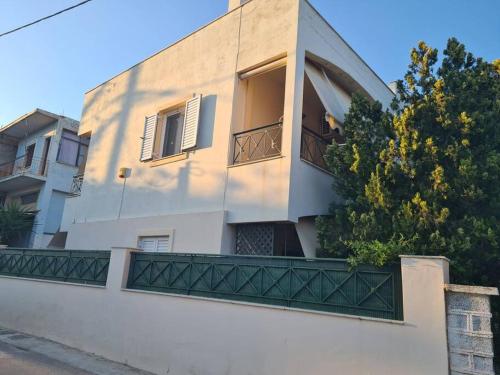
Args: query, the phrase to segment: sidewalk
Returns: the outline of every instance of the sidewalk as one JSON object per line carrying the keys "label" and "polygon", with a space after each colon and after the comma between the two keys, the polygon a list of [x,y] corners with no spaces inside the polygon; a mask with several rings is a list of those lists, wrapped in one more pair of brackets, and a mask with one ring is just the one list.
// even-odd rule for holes
{"label": "sidewalk", "polygon": [[100,357],[74,349],[52,341],[20,333],[12,330],[0,328],[0,374],[5,375],[154,375],[150,373],[135,369],[126,365],[110,361]]}

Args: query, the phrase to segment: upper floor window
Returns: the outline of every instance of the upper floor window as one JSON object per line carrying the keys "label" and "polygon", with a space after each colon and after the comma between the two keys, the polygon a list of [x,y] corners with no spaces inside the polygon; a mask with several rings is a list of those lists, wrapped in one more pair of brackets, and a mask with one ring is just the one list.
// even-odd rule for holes
{"label": "upper floor window", "polygon": [[170,108],[169,110],[145,118],[144,133],[143,132],[140,160],[143,161],[153,160],[176,155],[196,147],[201,106],[202,95],[198,95],[186,101],[185,105]]}
{"label": "upper floor window", "polygon": [[181,153],[181,144],[184,119],[184,111],[180,109],[171,112],[159,117],[158,122],[158,128],[160,136],[157,142],[157,152],[154,153],[160,157],[165,157],[175,155]]}
{"label": "upper floor window", "polygon": [[57,160],[59,162],[74,166],[79,166],[85,159],[88,149],[89,142],[89,138],[84,138],[80,137],[77,133],[70,131],[66,129],[63,129],[58,151]]}

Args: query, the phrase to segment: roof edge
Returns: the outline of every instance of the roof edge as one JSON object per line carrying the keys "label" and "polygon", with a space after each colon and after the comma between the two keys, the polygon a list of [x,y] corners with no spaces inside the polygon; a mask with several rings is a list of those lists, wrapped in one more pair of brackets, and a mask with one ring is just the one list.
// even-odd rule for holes
{"label": "roof edge", "polygon": [[21,116],[7,124],[1,127],[0,128],[0,133],[2,133],[12,128],[21,122],[27,119],[37,113],[41,114],[48,117],[52,118],[55,120],[59,120],[63,118],[67,118],[74,121],[78,122],[78,121],[68,117],[61,115],[56,114],[39,108],[35,108],[35,109]]}
{"label": "roof edge", "polygon": [[309,0],[304,0],[304,1],[325,23],[341,40],[355,55],[374,75],[387,89],[389,92],[393,93],[386,82],[374,71],[366,61],[362,58],[340,34],[340,33],[335,30],[335,29],[325,18],[310,2]]}
{"label": "roof edge", "polygon": [[248,0],[248,1],[229,11],[220,16],[206,24],[198,28],[172,43],[143,59],[138,62],[130,67],[123,70],[109,78],[84,92],[84,96],[85,95],[93,91],[123,74],[133,69],[139,65],[156,56],[168,49],[180,43],[186,39],[194,35],[204,29],[215,23],[225,17],[239,10],[243,7],[252,2],[254,0]]}

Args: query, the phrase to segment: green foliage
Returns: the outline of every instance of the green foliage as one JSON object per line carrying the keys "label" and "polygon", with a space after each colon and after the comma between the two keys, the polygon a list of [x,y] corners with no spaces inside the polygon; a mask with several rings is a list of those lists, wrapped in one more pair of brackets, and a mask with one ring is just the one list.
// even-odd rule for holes
{"label": "green foliage", "polygon": [[489,63],[472,55],[455,39],[449,39],[440,66],[436,69],[439,53],[422,42],[411,51],[411,60],[408,71],[403,80],[398,82],[398,96],[392,104],[392,111],[383,111],[380,104],[356,95],[345,121],[346,146],[330,145],[325,159],[335,178],[335,191],[343,200],[342,204],[332,203],[330,216],[318,218],[317,224],[322,252],[337,257],[349,257],[351,263],[367,262],[380,265],[395,259],[400,254],[443,255],[451,259],[452,273],[455,282],[500,286],[500,62]]}
{"label": "green foliage", "polygon": [[18,239],[23,235],[31,231],[33,226],[34,218],[36,214],[35,212],[25,209],[17,204],[11,203],[0,208],[0,241],[7,244]]}

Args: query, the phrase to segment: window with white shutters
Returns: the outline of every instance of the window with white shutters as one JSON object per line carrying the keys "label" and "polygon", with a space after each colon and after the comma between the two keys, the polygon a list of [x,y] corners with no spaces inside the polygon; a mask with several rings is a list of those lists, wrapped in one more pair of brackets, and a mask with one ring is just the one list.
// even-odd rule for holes
{"label": "window with white shutters", "polygon": [[141,155],[140,160],[143,161],[149,160],[153,158],[153,153],[157,122],[157,115],[153,115],[145,118],[144,133],[142,138],[142,142]]}
{"label": "window with white shutters", "polygon": [[140,237],[139,242],[139,248],[146,252],[170,252],[170,236],[152,236],[150,237]]}
{"label": "window with white shutters", "polygon": [[182,152],[197,146],[197,139],[199,123],[201,105],[202,95],[200,94],[187,101],[185,110],[184,125],[182,143]]}
{"label": "window with white shutters", "polygon": [[186,101],[185,105],[170,108],[169,111],[163,111],[159,114],[147,117],[145,121],[140,160],[145,161],[173,156],[193,148],[197,146],[198,129],[199,125],[202,96],[201,94]]}

